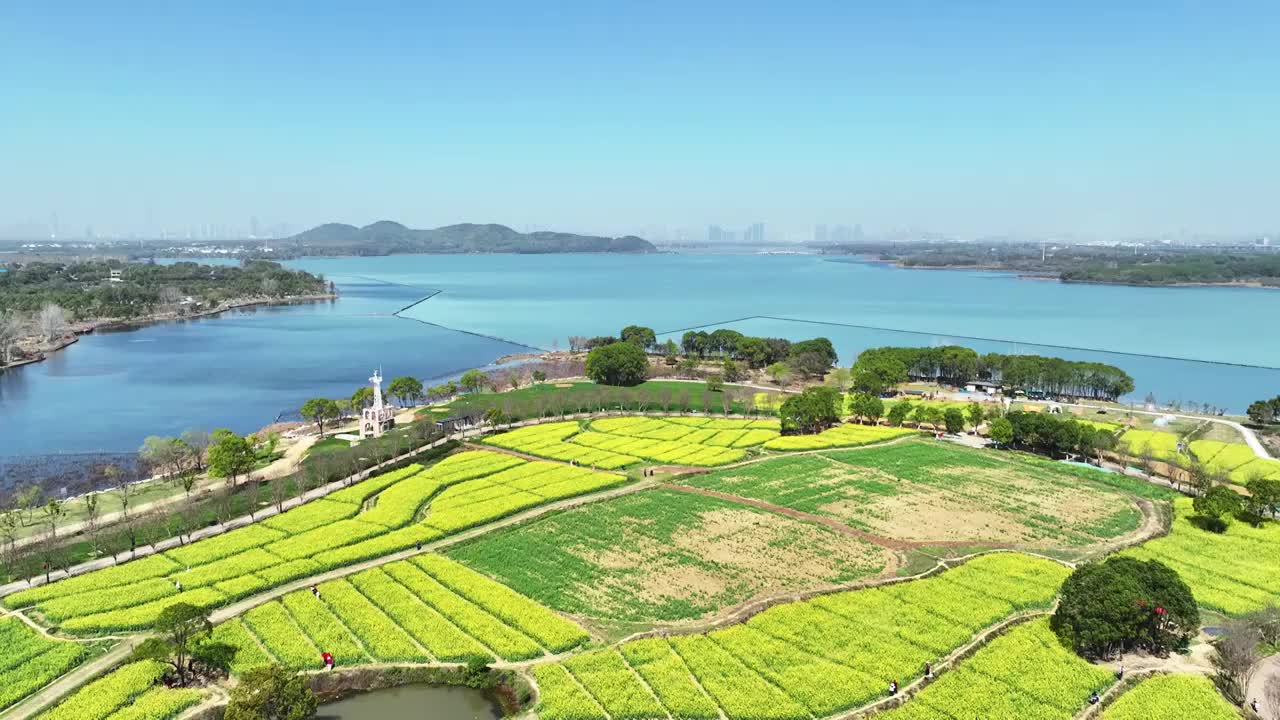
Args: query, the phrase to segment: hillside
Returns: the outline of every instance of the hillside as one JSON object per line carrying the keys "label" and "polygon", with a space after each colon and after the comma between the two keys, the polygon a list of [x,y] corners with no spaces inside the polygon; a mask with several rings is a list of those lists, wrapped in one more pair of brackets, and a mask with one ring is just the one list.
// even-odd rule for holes
{"label": "hillside", "polygon": [[503,225],[493,224],[459,224],[430,229],[413,229],[392,221],[380,221],[364,227],[335,223],[324,224],[285,240],[283,244],[299,254],[320,254],[383,255],[401,253],[559,253],[577,252],[644,253],[656,252],[656,248],[646,240],[633,236],[614,238],[554,232],[521,233]]}

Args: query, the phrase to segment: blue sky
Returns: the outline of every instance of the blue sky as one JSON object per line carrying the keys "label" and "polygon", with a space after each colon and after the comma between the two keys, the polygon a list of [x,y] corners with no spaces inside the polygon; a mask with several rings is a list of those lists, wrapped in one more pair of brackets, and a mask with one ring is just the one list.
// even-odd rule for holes
{"label": "blue sky", "polygon": [[1101,237],[1174,232],[1261,232],[1280,227],[1275,209],[1280,163],[1280,3],[782,2],[333,3],[319,2],[11,2],[0,7],[0,227],[47,223],[52,212],[76,235],[89,223],[102,232],[220,223],[245,227],[251,215],[269,223],[369,222],[388,217],[421,227],[469,220],[601,232],[632,231],[646,225],[699,228],[711,222],[735,226],[758,220],[800,235],[815,223],[860,222],[870,231],[915,227],[963,234],[1066,233]]}

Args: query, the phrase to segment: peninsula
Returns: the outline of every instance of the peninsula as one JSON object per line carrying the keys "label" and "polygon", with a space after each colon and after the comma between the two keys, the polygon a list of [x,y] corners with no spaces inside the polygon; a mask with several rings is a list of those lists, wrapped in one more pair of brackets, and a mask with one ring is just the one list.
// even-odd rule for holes
{"label": "peninsula", "polygon": [[99,329],[206,316],[246,306],[284,304],[331,299],[337,296],[333,284],[314,274],[285,268],[274,262],[252,260],[238,266],[213,266],[187,262],[164,265],[149,263],[128,263],[116,259],[67,262],[38,261],[12,266],[0,276],[0,368],[43,360],[49,353],[75,342],[78,336]]}

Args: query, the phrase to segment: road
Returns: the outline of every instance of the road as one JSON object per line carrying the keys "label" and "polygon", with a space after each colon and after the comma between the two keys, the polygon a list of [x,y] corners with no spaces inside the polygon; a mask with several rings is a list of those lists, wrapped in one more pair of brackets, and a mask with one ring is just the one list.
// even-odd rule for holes
{"label": "road", "polygon": [[1265,720],[1280,720],[1280,706],[1274,705],[1269,705],[1265,689],[1268,681],[1280,683],[1280,655],[1273,655],[1260,663],[1250,681],[1246,694],[1246,703],[1256,699],[1259,704],[1259,716]]}

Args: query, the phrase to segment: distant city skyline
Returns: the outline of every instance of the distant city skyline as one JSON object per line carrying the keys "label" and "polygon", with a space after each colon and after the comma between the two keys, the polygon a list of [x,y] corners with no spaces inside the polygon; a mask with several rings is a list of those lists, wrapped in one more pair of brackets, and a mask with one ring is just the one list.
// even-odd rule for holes
{"label": "distant city skyline", "polygon": [[771,238],[812,239],[815,224],[862,226],[867,236],[916,228],[958,237],[1079,237],[1099,240],[1183,235],[1248,236],[1280,227],[1275,191],[1280,158],[1275,30],[1280,24],[1280,4],[1258,0],[1221,4],[1066,3],[844,3],[827,0],[782,4],[656,2],[626,5],[567,0],[551,11],[525,3],[452,4],[352,3],[144,3],[122,6],[77,0],[56,4],[14,0],[0,11],[0,235],[55,224],[76,236],[181,235],[208,226],[264,235],[284,222],[296,230],[327,222],[362,224],[390,218],[418,228],[477,221],[620,236],[651,225],[694,241],[715,224],[740,234],[759,221]]}

